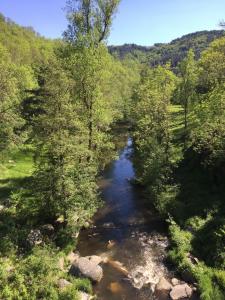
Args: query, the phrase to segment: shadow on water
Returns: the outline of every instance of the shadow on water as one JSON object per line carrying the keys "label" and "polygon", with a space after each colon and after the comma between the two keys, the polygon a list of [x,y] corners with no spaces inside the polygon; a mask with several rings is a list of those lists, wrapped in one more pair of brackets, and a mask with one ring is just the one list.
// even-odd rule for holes
{"label": "shadow on water", "polygon": [[[99,255],[106,258],[109,263],[103,264],[104,274],[103,279],[95,288],[98,300],[137,300],[154,299],[152,289],[158,281],[159,277],[163,276],[168,277],[172,276],[167,269],[164,263],[165,255],[168,242],[166,235],[167,228],[165,222],[162,221],[153,209],[147,208],[139,189],[131,184],[131,180],[135,178],[135,174],[132,162],[130,158],[132,151],[132,140],[128,139],[127,145],[120,153],[118,160],[114,161],[105,171],[99,183],[102,198],[105,204],[99,211],[94,218],[94,225],[90,228],[82,231],[79,239],[78,250],[82,256],[93,255]],[[119,261],[119,266],[123,265],[122,273],[118,265]]]}

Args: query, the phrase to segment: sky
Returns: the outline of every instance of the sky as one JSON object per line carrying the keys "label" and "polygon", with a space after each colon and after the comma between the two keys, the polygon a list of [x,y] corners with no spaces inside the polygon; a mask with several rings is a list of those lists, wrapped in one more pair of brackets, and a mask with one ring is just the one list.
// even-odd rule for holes
{"label": "sky", "polygon": [[[108,43],[111,45],[118,45],[126,43],[133,43],[150,46],[156,43],[161,43],[168,42],[185,34],[197,31],[219,29],[218,24],[221,20],[225,19],[225,0],[122,0],[119,7],[117,14],[114,19],[112,28]],[[64,8],[66,0],[0,0],[0,12],[22,26],[31,26],[42,35],[49,38],[60,38],[67,25]]]}

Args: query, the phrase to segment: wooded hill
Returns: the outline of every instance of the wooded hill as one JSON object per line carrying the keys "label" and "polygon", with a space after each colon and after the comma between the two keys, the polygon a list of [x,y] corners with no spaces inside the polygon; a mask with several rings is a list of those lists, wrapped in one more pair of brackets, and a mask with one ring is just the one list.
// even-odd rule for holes
{"label": "wooded hill", "polygon": [[[199,59],[201,52],[207,48],[211,42],[220,37],[224,36],[224,30],[213,30],[211,31],[202,31],[188,34],[174,40],[169,43],[158,43],[153,46],[142,46],[134,44],[126,44],[119,46],[108,46],[109,51],[112,55],[121,59],[129,58],[142,63],[148,63],[152,66],[163,65],[170,61],[173,68],[186,57],[188,50],[193,49],[197,59]],[[12,57],[12,59],[15,63],[26,64],[38,63],[50,55],[55,44],[60,43],[60,40],[52,40],[42,37],[30,27],[23,27],[18,25],[10,19],[6,18],[0,13],[0,42],[8,50]]]}
{"label": "wooded hill", "polygon": [[54,45],[57,44],[57,40],[52,40],[42,37],[31,27],[23,27],[18,25],[10,19],[5,17],[0,13],[0,43],[7,51],[10,56],[13,63],[21,65],[30,65],[35,63],[37,64],[41,62],[51,54]]}
{"label": "wooded hill", "polygon": [[172,66],[172,67],[176,67],[186,56],[191,47],[194,51],[196,58],[199,59],[201,52],[207,48],[211,42],[220,37],[224,36],[224,30],[213,30],[211,31],[203,31],[187,34],[180,38],[176,39],[169,43],[158,43],[153,46],[149,47],[142,46],[134,44],[125,44],[121,46],[110,46],[109,49],[110,53],[119,58],[123,59],[127,57],[135,59],[143,63],[148,63],[152,66],[156,66],[161,64],[165,64],[170,61]]}

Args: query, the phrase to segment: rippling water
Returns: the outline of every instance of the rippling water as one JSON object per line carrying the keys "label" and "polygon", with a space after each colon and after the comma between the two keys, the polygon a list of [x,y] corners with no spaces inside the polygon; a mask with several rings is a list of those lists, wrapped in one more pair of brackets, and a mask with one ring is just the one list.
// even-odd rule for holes
{"label": "rippling water", "polygon": [[153,209],[147,208],[140,191],[130,183],[135,176],[135,172],[130,157],[132,150],[132,140],[128,139],[127,145],[121,152],[118,159],[111,164],[105,171],[102,178],[99,183],[103,200],[105,204],[103,208],[98,212],[94,219],[94,226],[81,232],[78,246],[78,250],[82,256],[91,255],[100,255],[109,262],[103,265],[104,273],[103,279],[95,288],[98,300],[149,300],[154,299],[153,292],[155,285],[161,276],[170,277],[171,275],[168,271],[164,263],[165,254],[168,243],[166,236],[166,226]]}

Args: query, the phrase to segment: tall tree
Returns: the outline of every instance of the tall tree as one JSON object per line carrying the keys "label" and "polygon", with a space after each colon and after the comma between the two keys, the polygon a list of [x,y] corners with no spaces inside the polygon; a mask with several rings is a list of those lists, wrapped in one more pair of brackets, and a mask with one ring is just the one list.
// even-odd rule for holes
{"label": "tall tree", "polygon": [[187,137],[188,135],[188,119],[190,108],[191,103],[194,99],[195,95],[195,90],[197,82],[197,69],[195,60],[195,56],[193,50],[189,50],[187,57],[180,63],[180,68],[179,66],[181,77],[180,83],[178,86],[176,95],[178,98],[178,102],[183,106],[184,110],[184,131],[185,129],[184,138],[184,143],[186,148]]}
{"label": "tall tree", "polygon": [[176,81],[176,77],[168,68],[158,67],[154,69],[148,69],[142,74],[141,81],[134,95],[133,111],[134,125],[135,129],[134,133],[135,155],[135,162],[137,169],[137,176],[142,183],[152,187],[150,189],[155,189],[159,192],[162,186],[162,182],[167,178],[168,174],[171,156],[169,121],[170,123],[168,111],[172,95],[175,88]]}
{"label": "tall tree", "polygon": [[203,53],[199,63],[200,70],[198,82],[201,88],[200,100],[195,107],[194,111],[195,121],[195,126],[192,131],[192,141],[195,147],[199,152],[204,153],[205,160],[212,165],[214,164],[220,166],[224,161],[224,155],[223,155],[225,147],[224,142],[225,130],[224,132],[225,124],[224,126],[225,114],[225,86],[224,82],[225,66],[225,38],[221,38],[213,42],[207,50]]}
{"label": "tall tree", "polygon": [[40,107],[39,113],[33,118],[33,127],[34,139],[36,147],[36,161],[35,184],[34,189],[36,196],[38,209],[42,214],[42,218],[53,220],[62,215],[68,223],[72,216],[76,216],[75,225],[79,223],[85,222],[85,215],[89,216],[93,210],[95,206],[96,187],[93,178],[95,178],[95,170],[88,167],[86,161],[81,158],[85,155],[85,148],[82,143],[83,131],[83,126],[77,113],[72,96],[72,91],[74,82],[70,79],[67,73],[56,59],[52,59],[45,67],[45,71],[42,75],[43,83],[41,90],[38,94],[39,98],[36,105]]}
{"label": "tall tree", "polygon": [[102,91],[102,84],[106,75],[106,69],[109,64],[109,55],[103,43],[106,39],[111,25],[113,16],[119,3],[119,0],[75,0],[73,1],[68,1],[68,15],[69,25],[67,31],[63,34],[68,44],[66,52],[66,64],[71,71],[72,76],[76,82],[76,86],[74,96],[76,102],[80,103],[87,129],[88,135],[87,147],[89,152],[87,159],[89,161],[93,160],[93,155],[100,144],[107,145],[107,127],[110,123],[112,117],[108,114],[110,106],[107,99],[104,99]]}
{"label": "tall tree", "polygon": [[67,0],[67,6],[69,25],[67,31],[64,33],[65,39],[71,43],[75,43],[81,39],[85,39],[85,43],[93,43],[97,45],[106,39],[109,33],[110,27],[112,23],[112,19],[114,15],[119,4],[120,0]]}

